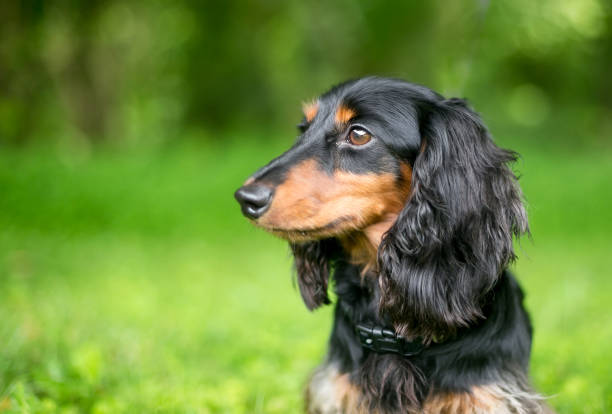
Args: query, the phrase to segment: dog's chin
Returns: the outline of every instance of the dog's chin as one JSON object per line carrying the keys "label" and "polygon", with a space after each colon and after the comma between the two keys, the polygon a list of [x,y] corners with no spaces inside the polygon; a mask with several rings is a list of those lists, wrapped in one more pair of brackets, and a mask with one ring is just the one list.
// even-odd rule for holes
{"label": "dog's chin", "polygon": [[322,232],[306,230],[291,230],[269,229],[264,229],[269,233],[275,236],[292,243],[305,243],[319,240],[332,238],[337,236],[337,234],[328,232]]}
{"label": "dog's chin", "polygon": [[328,230],[308,229],[291,229],[269,228],[261,227],[266,231],[275,236],[287,241],[294,243],[303,243],[325,239],[339,236],[343,232],[337,232]]}
{"label": "dog's chin", "polygon": [[256,226],[282,239],[295,243],[302,243],[337,237],[341,236],[356,230],[352,217],[342,217],[322,226],[314,227],[297,226],[289,228],[266,223],[266,224],[254,222]]}

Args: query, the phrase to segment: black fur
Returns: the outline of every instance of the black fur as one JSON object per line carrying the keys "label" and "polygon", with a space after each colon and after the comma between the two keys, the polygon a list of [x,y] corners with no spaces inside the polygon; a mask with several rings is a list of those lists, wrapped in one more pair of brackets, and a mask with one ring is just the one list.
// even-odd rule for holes
{"label": "black fur", "polygon": [[380,311],[390,317],[398,333],[408,337],[421,337],[427,341],[452,335],[460,327],[465,327],[483,316],[481,308],[486,295],[494,285],[502,271],[514,258],[513,235],[518,236],[527,231],[527,222],[516,178],[506,164],[517,159],[514,153],[497,147],[490,138],[479,117],[466,106],[464,101],[453,99],[428,104],[422,111],[421,136],[423,149],[414,162],[411,197],[394,226],[389,231],[379,248],[381,298]]}
{"label": "black fur", "polygon": [[[503,271],[488,296],[489,300],[481,308],[482,317],[470,326],[456,330],[453,338],[440,343],[434,343],[427,347],[417,356],[406,358],[393,354],[379,354],[363,350],[353,331],[350,319],[337,307],[335,312],[334,325],[330,341],[329,362],[339,363],[341,371],[350,373],[354,382],[367,390],[363,400],[371,410],[382,409],[386,412],[417,412],[421,403],[429,394],[444,392],[468,392],[472,386],[501,383],[508,375],[521,381],[528,390],[526,375],[530,351],[532,332],[528,317],[522,305],[523,295],[514,277],[508,271]],[[337,262],[335,274],[336,290],[339,300],[344,300],[351,304],[355,312],[364,320],[384,324],[386,320],[377,318],[378,290],[373,282],[365,285],[359,282],[359,269],[347,263]]]}
{"label": "black fur", "polygon": [[330,268],[330,262],[324,246],[324,242],[316,241],[304,243],[289,243],[295,259],[295,266],[300,293],[308,309],[312,310],[322,305],[331,303],[327,293]]}

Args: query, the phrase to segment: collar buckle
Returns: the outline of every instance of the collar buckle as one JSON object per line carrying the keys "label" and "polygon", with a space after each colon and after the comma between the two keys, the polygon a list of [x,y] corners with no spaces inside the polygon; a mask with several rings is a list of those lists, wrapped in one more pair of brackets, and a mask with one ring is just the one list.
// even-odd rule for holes
{"label": "collar buckle", "polygon": [[415,355],[422,351],[424,347],[423,343],[415,342],[410,342],[399,336],[396,333],[389,329],[363,323],[359,323],[355,325],[355,331],[361,343],[362,347],[378,353],[395,353],[407,357]]}
{"label": "collar buckle", "polygon": [[358,338],[362,348],[378,353],[393,353],[408,357],[418,354],[427,346],[420,341],[409,341],[398,335],[391,329],[367,323],[359,323],[355,321],[354,309],[349,306],[345,301],[339,299],[338,306],[344,315],[353,327],[354,331]]}

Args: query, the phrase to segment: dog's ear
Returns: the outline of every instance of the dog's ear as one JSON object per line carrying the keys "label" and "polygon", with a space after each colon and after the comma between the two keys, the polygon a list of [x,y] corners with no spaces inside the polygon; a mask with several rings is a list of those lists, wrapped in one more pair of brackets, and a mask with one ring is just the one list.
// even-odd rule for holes
{"label": "dog's ear", "polygon": [[329,299],[327,291],[330,274],[331,264],[328,250],[325,241],[313,241],[302,243],[290,243],[290,247],[294,256],[294,261],[299,289],[304,302],[309,310],[313,310],[325,304],[331,303]]}
{"label": "dog's ear", "polygon": [[482,316],[481,305],[486,294],[494,285],[505,266],[514,259],[513,237],[528,232],[528,224],[517,179],[507,164],[517,159],[516,153],[496,147],[478,115],[468,108],[462,99],[449,99],[422,109],[420,132],[423,141],[420,152],[414,160],[411,195],[397,220],[383,239],[379,249],[380,284],[381,288],[380,313],[391,320],[399,334],[408,337],[420,336],[426,341],[451,335],[459,328],[468,325]]}

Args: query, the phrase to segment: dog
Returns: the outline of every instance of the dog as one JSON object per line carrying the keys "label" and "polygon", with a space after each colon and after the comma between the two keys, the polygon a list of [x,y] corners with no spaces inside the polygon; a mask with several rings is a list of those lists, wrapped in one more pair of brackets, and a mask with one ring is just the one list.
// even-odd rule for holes
{"label": "dog", "polygon": [[253,174],[235,194],[243,214],[257,226],[288,241],[294,257],[299,291],[309,310],[331,303],[327,289],[332,279],[337,299],[328,353],[322,365],[313,373],[305,392],[305,411],[311,414],[370,413],[407,413],[452,414],[474,413],[519,414],[550,412],[528,383],[528,370],[532,332],[521,289],[507,267],[515,258],[513,239],[529,232],[526,213],[516,175],[509,166],[519,155],[495,145],[480,117],[460,98],[447,99],[426,87],[395,79],[368,77],[339,84],[315,100],[303,105],[303,121],[298,125],[299,137],[290,149]]}

